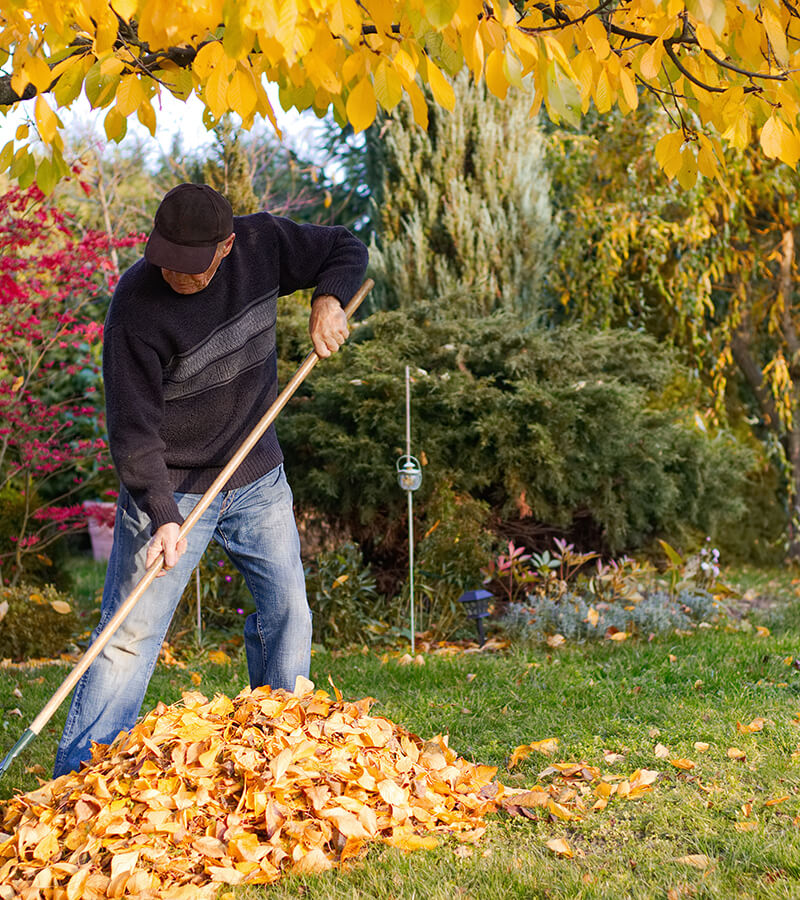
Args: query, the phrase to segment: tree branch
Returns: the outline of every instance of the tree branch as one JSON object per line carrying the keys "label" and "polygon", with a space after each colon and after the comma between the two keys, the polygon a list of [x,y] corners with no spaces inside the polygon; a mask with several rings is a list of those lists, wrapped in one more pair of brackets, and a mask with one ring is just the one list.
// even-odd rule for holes
{"label": "tree branch", "polygon": [[754,393],[758,402],[765,425],[779,437],[783,436],[780,424],[781,420],[771,392],[765,385],[762,371],[751,352],[752,330],[749,319],[749,313],[745,312],[742,323],[731,337],[731,351],[735,361]]}

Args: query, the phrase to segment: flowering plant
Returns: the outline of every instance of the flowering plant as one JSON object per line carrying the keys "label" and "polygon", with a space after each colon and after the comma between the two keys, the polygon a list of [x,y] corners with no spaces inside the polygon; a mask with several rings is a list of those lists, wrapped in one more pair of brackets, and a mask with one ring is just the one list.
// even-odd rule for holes
{"label": "flowering plant", "polygon": [[14,521],[5,523],[8,537],[0,543],[0,563],[4,582],[17,583],[30,554],[43,558],[41,551],[67,531],[85,526],[85,515],[76,497],[90,479],[111,468],[105,441],[99,373],[99,350],[105,304],[119,276],[109,255],[112,247],[129,246],[141,239],[137,237],[115,240],[98,231],[77,232],[67,216],[44,202],[44,196],[35,186],[25,190],[14,188],[0,196],[0,491],[14,498]]}

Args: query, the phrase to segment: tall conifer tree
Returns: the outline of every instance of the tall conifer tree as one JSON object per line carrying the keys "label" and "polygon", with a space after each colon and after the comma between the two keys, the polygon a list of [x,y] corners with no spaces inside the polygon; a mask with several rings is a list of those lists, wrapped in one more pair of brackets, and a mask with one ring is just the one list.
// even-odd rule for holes
{"label": "tall conifer tree", "polygon": [[427,298],[453,313],[480,317],[498,309],[511,310],[525,318],[536,314],[550,246],[550,213],[542,137],[536,124],[528,115],[529,101],[510,95],[502,103],[487,93],[484,84],[476,85],[462,74],[454,82],[457,100],[452,114],[432,105],[428,132],[415,125],[410,108],[405,102],[372,129],[367,140],[368,169],[373,183],[375,243],[370,253],[376,280],[374,304],[384,308],[401,308]]}

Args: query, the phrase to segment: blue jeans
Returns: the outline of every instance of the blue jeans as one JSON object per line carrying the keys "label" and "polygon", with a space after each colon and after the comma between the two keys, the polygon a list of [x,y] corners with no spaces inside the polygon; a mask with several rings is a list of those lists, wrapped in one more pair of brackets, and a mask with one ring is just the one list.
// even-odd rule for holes
{"label": "blue jeans", "polygon": [[[90,758],[90,742],[110,743],[121,730],[129,730],[135,722],[169,625],[184,588],[212,538],[223,547],[244,578],[255,601],[256,612],[245,620],[244,635],[250,687],[265,685],[293,690],[296,676],[309,674],[311,635],[311,614],[307,603],[299,540],[293,512],[292,495],[281,465],[251,484],[219,494],[186,538],[189,546],[174,568],[154,581],[76,685],[56,759],[54,777],[79,768],[81,762]],[[150,521],[122,488],[117,511],[113,545],[105,582],[100,621],[91,637],[93,641],[144,574],[146,550],[150,537]],[[202,495],[175,493],[181,514],[186,517]]]}

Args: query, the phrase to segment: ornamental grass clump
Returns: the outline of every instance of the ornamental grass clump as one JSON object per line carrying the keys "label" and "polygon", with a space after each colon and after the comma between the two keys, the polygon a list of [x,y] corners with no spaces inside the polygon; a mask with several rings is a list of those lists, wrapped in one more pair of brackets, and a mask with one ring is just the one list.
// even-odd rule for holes
{"label": "ornamental grass clump", "polygon": [[626,557],[605,563],[598,559],[592,571],[583,567],[598,554],[575,554],[573,546],[556,540],[556,553],[528,554],[510,542],[508,554],[503,554],[484,570],[485,582],[506,602],[499,621],[506,633],[517,640],[568,639],[612,638],[621,641],[634,634],[649,636],[676,630],[683,631],[718,622],[724,613],[717,597],[731,590],[719,582],[719,551],[707,545],[685,559],[667,543],[661,542],[666,554],[666,564],[661,571]]}

